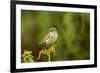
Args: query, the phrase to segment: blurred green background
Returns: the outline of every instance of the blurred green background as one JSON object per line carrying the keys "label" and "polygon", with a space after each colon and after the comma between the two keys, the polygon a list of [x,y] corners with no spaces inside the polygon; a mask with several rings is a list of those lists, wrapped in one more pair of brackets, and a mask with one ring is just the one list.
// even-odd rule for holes
{"label": "blurred green background", "polygon": [[58,38],[56,42],[57,43],[60,45],[56,50],[56,56],[54,60],[56,61],[73,60],[83,60],[90,59],[90,15],[89,13],[85,13],[69,12],[63,12],[47,11],[43,11],[27,10],[21,10],[21,44],[22,52],[23,54],[24,50],[29,50],[33,51],[33,56],[34,56],[39,53],[35,52],[39,50],[36,47],[39,42],[43,39],[51,27],[55,27],[57,29],[58,33]]}

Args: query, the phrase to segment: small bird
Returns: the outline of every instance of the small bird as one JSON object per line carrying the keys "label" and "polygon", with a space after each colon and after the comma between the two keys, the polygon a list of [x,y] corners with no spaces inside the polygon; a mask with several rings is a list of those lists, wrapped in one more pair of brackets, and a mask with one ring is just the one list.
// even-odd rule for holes
{"label": "small bird", "polygon": [[52,29],[51,27],[48,33],[44,38],[39,44],[39,45],[43,44],[47,45],[51,45],[56,42],[56,41],[58,37],[58,33],[56,28],[52,27]]}
{"label": "small bird", "polygon": [[58,33],[56,28],[52,27],[51,27],[48,32],[46,36],[42,39],[43,40],[39,42],[35,48],[37,49],[35,50],[34,51],[33,55],[34,53],[34,57],[36,57],[36,61],[40,61],[39,62],[44,60],[42,56],[42,58],[40,58],[40,54],[39,56],[41,50],[48,50],[49,47],[55,43],[58,37]]}

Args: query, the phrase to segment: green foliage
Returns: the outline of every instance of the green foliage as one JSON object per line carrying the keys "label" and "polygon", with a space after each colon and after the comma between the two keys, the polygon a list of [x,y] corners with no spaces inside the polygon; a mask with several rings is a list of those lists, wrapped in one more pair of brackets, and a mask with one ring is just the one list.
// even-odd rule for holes
{"label": "green foliage", "polygon": [[35,58],[31,55],[32,53],[32,51],[27,51],[26,49],[22,55],[23,61],[25,63],[27,63],[34,62],[33,58]]}
{"label": "green foliage", "polygon": [[40,58],[42,54],[47,55],[48,59],[48,61],[51,61],[51,55],[53,55],[53,58],[56,54],[56,49],[58,45],[56,44],[51,45],[49,48],[45,48],[41,50],[40,50],[38,59],[40,59]]}

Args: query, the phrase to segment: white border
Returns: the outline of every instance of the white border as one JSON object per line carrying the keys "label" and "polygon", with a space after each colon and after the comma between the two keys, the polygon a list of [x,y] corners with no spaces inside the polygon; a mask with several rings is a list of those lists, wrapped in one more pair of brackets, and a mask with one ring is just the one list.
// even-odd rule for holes
{"label": "white border", "polygon": [[[78,8],[63,7],[59,7],[45,6],[41,6],[37,5],[39,6],[33,5],[16,5],[16,68],[19,69],[28,68],[32,68],[47,67],[62,66],[66,66],[79,65],[94,64],[94,10],[92,9]],[[90,32],[91,30],[90,35],[90,41],[91,39],[90,44],[90,60],[86,60],[72,61],[65,61],[51,62],[43,62],[29,63],[21,63],[21,9],[30,10],[41,10],[52,11],[56,11],[71,12],[85,12],[83,13],[87,12],[85,13],[90,13]]]}

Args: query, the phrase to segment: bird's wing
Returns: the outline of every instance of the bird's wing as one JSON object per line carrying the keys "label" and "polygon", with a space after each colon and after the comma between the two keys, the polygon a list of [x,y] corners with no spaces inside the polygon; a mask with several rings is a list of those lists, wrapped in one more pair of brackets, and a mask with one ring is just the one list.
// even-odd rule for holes
{"label": "bird's wing", "polygon": [[47,39],[51,38],[50,37],[50,33],[48,33],[43,40],[44,43]]}
{"label": "bird's wing", "polygon": [[51,32],[47,34],[44,38],[39,44],[41,44],[46,43],[46,42],[50,37],[50,36],[52,33]]}

